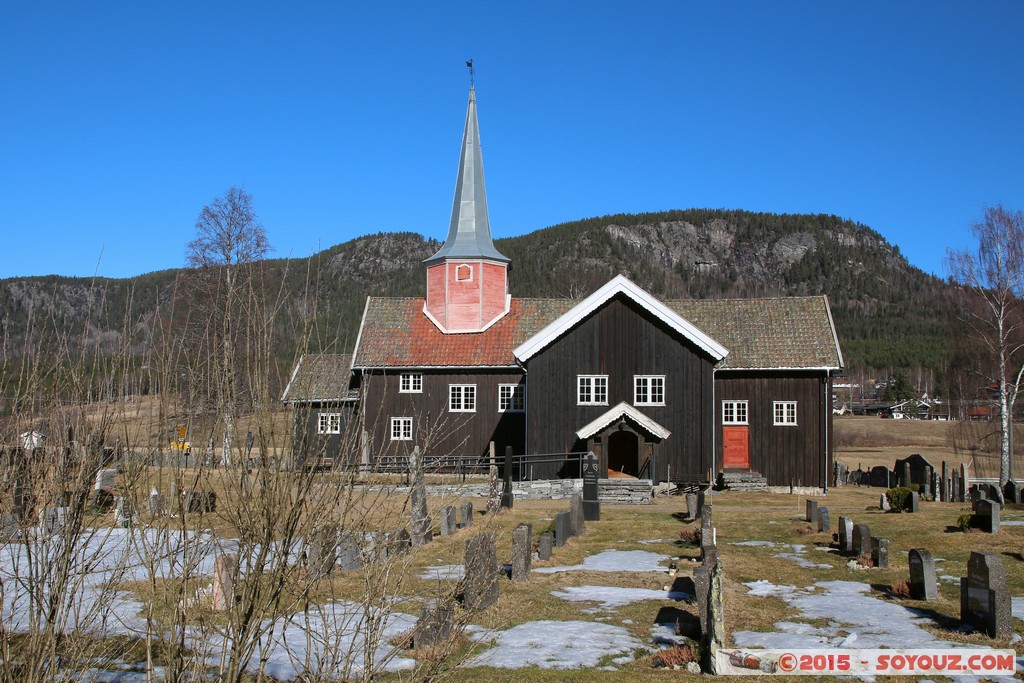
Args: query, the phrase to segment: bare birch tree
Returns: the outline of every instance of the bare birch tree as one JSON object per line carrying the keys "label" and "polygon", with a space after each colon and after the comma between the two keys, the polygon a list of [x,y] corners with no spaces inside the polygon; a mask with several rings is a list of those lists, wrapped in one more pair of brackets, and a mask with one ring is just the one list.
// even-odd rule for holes
{"label": "bare birch tree", "polygon": [[993,371],[987,380],[997,386],[1000,418],[1000,483],[1004,484],[1012,475],[1012,446],[1013,410],[1024,373],[1024,308],[1020,299],[1024,292],[1024,213],[998,206],[986,209],[981,221],[970,227],[977,242],[977,250],[948,250],[948,264],[952,280],[959,285],[962,295],[958,314],[970,331],[971,336],[992,359]]}

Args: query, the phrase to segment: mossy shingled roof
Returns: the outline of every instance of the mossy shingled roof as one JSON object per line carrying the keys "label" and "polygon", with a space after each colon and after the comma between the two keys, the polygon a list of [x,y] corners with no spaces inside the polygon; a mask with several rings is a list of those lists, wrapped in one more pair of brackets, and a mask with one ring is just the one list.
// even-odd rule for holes
{"label": "mossy shingled roof", "polygon": [[[512,299],[508,314],[482,333],[444,334],[423,314],[424,298],[371,298],[367,302],[354,364],[355,368],[386,367],[511,367],[517,364],[513,351],[579,302],[569,299]],[[718,367],[722,369],[801,369],[840,368],[842,361],[826,296],[752,299],[692,300],[669,300],[662,303],[727,348],[730,354]]]}
{"label": "mossy shingled roof", "polygon": [[282,397],[283,402],[326,402],[356,399],[358,392],[350,388],[352,360],[352,354],[305,354],[300,359]]}

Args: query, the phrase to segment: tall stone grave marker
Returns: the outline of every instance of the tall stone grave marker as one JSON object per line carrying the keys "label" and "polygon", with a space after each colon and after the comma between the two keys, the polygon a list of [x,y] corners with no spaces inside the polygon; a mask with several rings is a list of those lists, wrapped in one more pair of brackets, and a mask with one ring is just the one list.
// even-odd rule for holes
{"label": "tall stone grave marker", "polygon": [[911,599],[931,601],[937,599],[937,585],[935,565],[934,559],[929,551],[922,549],[911,549],[908,554]]}
{"label": "tall stone grave marker", "polygon": [[965,463],[961,463],[960,468],[960,497],[958,502],[966,502],[966,490],[970,487],[970,483],[968,475],[967,466]]}
{"label": "tall stone grave marker", "polygon": [[1011,597],[1007,588],[1005,571],[999,553],[981,552],[972,552],[968,562],[968,576],[961,578],[961,621],[968,624],[994,638],[1009,638],[1012,629]]}
{"label": "tall stone grave marker", "polygon": [[817,525],[818,532],[831,532],[829,511],[828,507],[819,507],[817,511],[818,520]]}
{"label": "tall stone grave marker", "polygon": [[818,502],[812,499],[807,499],[806,504],[805,521],[817,525]]}
{"label": "tall stone grave marker", "polygon": [[464,501],[460,507],[460,520],[459,524],[460,528],[467,528],[472,526],[473,520],[473,505],[471,501]]}
{"label": "tall stone grave marker", "polygon": [[494,531],[485,531],[466,541],[465,570],[461,593],[464,606],[468,611],[477,611],[485,609],[497,601],[499,593],[495,538]]}
{"label": "tall stone grave marker", "polygon": [[513,509],[514,497],[512,487],[512,446],[507,446],[505,452],[503,489],[501,496],[500,507],[504,509]]}
{"label": "tall stone grave marker", "polygon": [[980,529],[987,533],[997,533],[1000,528],[1000,506],[996,501],[984,499],[978,501],[975,505],[975,515],[976,521]]}
{"label": "tall stone grave marker", "polygon": [[920,512],[920,494],[916,491],[911,491],[909,498],[910,504],[908,512],[912,513],[916,513]]}
{"label": "tall stone grave marker", "polygon": [[869,526],[865,524],[855,524],[853,530],[853,554],[858,557],[866,556],[870,557],[871,553],[871,545],[870,540],[871,538]]}
{"label": "tall stone grave marker", "polygon": [[874,566],[878,568],[888,568],[889,564],[889,539],[873,537],[871,540],[871,556]]}
{"label": "tall stone grave marker", "polygon": [[456,514],[456,508],[451,505],[441,507],[440,514],[440,536],[448,536],[453,534],[457,531]]}
{"label": "tall stone grave marker", "polygon": [[563,512],[555,514],[555,547],[563,547],[567,541],[572,535],[572,529],[571,516],[569,512]]}
{"label": "tall stone grave marker", "polygon": [[235,579],[239,566],[238,555],[234,553],[226,553],[217,556],[215,560],[212,596],[212,609],[216,611],[225,611],[231,608],[235,603]]}
{"label": "tall stone grave marker", "polygon": [[414,468],[411,495],[412,508],[411,517],[411,542],[414,547],[418,547],[430,542],[433,537],[432,520],[428,513],[426,489],[421,460],[418,456],[418,451],[414,449]]}
{"label": "tall stone grave marker", "polygon": [[436,598],[432,598],[424,602],[419,619],[415,627],[413,638],[413,644],[416,649],[443,647],[451,636],[454,610],[452,605],[449,601]]}
{"label": "tall stone grave marker", "polygon": [[697,495],[693,493],[686,493],[687,516],[686,519],[693,520],[698,517]]}
{"label": "tall stone grave marker", "polygon": [[550,532],[546,532],[541,534],[538,540],[538,559],[542,561],[550,560],[553,551],[554,541],[554,535]]}
{"label": "tall stone grave marker", "polygon": [[528,524],[520,524],[513,530],[512,548],[511,581],[524,581],[528,579],[531,568],[532,552],[532,526]]}
{"label": "tall stone grave marker", "polygon": [[852,518],[840,515],[838,523],[838,533],[839,549],[841,553],[850,554],[853,552],[853,536],[854,526]]}
{"label": "tall stone grave marker", "polygon": [[598,485],[598,469],[594,454],[593,452],[588,452],[583,473],[583,493],[582,497],[583,505],[583,517],[585,521],[600,521],[600,507]]}
{"label": "tall stone grave marker", "polygon": [[582,534],[585,529],[584,518],[584,508],[581,494],[575,493],[570,500],[570,518],[572,529],[572,534],[575,536]]}
{"label": "tall stone grave marker", "polygon": [[116,469],[101,469],[97,471],[92,498],[92,506],[107,510],[114,504],[114,498],[113,493],[116,481]]}

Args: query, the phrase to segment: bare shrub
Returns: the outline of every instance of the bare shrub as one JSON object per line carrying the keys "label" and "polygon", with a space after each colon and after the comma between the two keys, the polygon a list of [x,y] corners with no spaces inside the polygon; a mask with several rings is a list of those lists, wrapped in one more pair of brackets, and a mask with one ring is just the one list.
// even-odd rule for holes
{"label": "bare shrub", "polygon": [[890,585],[889,592],[893,597],[900,599],[909,599],[911,596],[910,585],[907,580],[899,580]]}

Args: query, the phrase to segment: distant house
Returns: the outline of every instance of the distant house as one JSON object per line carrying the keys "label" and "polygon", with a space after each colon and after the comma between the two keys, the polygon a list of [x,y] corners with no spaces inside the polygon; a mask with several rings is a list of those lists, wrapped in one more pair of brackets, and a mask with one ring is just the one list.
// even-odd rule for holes
{"label": "distant house", "polygon": [[358,406],[358,388],[351,370],[352,358],[351,354],[305,354],[298,362],[282,397],[283,401],[294,408],[294,434],[293,453],[297,465],[309,467],[331,467],[342,463],[344,458],[352,458],[356,452],[352,441],[357,433],[354,427]]}
{"label": "distant house", "polygon": [[[368,298],[349,372],[339,365],[339,384],[358,389],[358,418],[364,465],[409,455],[415,447],[425,454],[484,456],[492,448],[538,460],[528,471],[534,478],[579,476],[573,453],[594,451],[603,474],[704,483],[720,472],[760,474],[768,484],[826,486],[832,462],[832,378],[844,366],[827,299],[823,296],[737,300],[660,300],[620,274],[583,300],[511,298],[507,281],[509,259],[495,249],[489,228],[474,95],[471,91],[450,229],[442,249],[425,261],[426,297]],[[307,447],[318,419],[311,414],[298,421],[307,429]]]}

